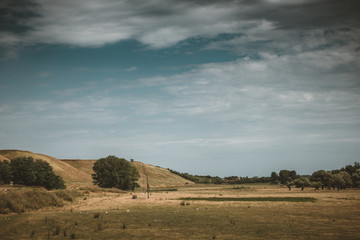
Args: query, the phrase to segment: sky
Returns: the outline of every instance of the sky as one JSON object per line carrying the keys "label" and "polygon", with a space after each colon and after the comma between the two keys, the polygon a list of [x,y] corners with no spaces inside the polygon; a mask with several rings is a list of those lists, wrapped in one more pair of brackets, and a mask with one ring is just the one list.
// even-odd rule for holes
{"label": "sky", "polygon": [[295,170],[300,174],[309,174],[320,169],[328,170],[337,169],[360,160],[360,5],[357,0],[154,0],[143,1],[137,0],[51,0],[1,0],[0,5],[0,149],[20,149],[49,155],[62,159],[96,159],[112,155],[193,174],[225,176],[270,176],[270,172],[284,169]]}

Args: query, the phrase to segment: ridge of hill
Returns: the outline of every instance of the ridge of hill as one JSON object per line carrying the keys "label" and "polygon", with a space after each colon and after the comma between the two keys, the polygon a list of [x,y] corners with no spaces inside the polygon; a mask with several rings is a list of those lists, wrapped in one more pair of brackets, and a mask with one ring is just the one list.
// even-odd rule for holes
{"label": "ridge of hill", "polygon": [[[93,171],[92,167],[97,160],[68,159],[57,159],[53,157],[28,151],[18,150],[0,150],[0,161],[9,160],[20,157],[30,157],[48,162],[52,167],[55,173],[63,178],[67,184],[75,185],[92,185],[92,177]],[[157,187],[182,186],[186,184],[194,184],[194,183],[179,176],[172,173],[167,169],[136,161],[130,162],[136,167],[140,175],[138,182],[142,188],[146,188],[147,181],[145,176],[147,175],[150,188]]]}
{"label": "ridge of hill", "polygon": [[[167,169],[136,161],[130,163],[139,170],[140,177],[137,182],[140,184],[141,188],[145,188],[147,183],[146,176],[148,176],[148,180],[150,187],[160,187],[178,186],[182,186],[186,184],[194,184],[194,183],[181,177],[177,175],[172,173]],[[72,166],[77,169],[86,173],[90,175],[94,173],[92,168],[94,163],[98,160],[67,159],[62,159],[60,160]]]}
{"label": "ridge of hill", "polygon": [[35,159],[39,159],[48,162],[52,167],[55,173],[56,174],[60,176],[67,182],[87,182],[92,180],[91,175],[89,175],[81,171],[80,171],[72,166],[53,157],[42,154],[39,154],[28,151],[16,150],[0,150],[0,156],[5,159],[3,160],[9,159],[9,160],[20,157],[31,157]]}

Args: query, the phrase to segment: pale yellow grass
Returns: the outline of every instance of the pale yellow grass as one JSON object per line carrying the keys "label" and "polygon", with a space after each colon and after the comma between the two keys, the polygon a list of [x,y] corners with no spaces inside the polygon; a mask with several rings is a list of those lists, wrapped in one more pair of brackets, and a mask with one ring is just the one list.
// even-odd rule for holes
{"label": "pale yellow grass", "polygon": [[[84,192],[85,195],[74,202],[66,205],[62,208],[57,208],[17,215],[3,216],[0,220],[0,239],[29,239],[32,233],[35,239],[63,239],[65,230],[68,239],[72,233],[78,239],[348,239],[359,239],[360,203],[360,190],[332,191],[316,191],[309,189],[302,191],[295,189],[290,192],[285,188],[268,185],[247,185],[245,189],[233,189],[233,186],[225,185],[220,186],[212,185],[183,186],[175,192],[153,192],[148,200],[146,193],[140,192],[111,193],[107,192]],[[226,202],[186,201],[183,206],[179,197],[252,197],[260,197],[312,197],[318,199],[314,202]],[[60,234],[56,235],[57,228],[61,230]],[[131,199],[134,194],[138,195],[136,199]],[[99,214],[99,218],[94,218],[95,214]]]}

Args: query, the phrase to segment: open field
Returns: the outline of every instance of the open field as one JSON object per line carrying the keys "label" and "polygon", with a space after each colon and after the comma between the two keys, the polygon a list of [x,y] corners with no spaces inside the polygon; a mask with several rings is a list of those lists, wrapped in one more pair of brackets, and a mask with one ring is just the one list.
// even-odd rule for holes
{"label": "open field", "polygon": [[[359,239],[360,225],[360,190],[330,191],[315,191],[309,188],[302,192],[296,188],[290,192],[286,188],[269,185],[245,185],[245,187],[224,185],[185,185],[176,191],[153,191],[149,200],[144,192],[95,192],[83,190],[80,197],[72,202],[64,202],[64,206],[48,208],[19,214],[0,215],[0,239],[173,239]],[[301,199],[312,198],[316,200],[300,202],[292,201],[297,198]],[[229,201],[229,198],[249,198],[245,201]],[[180,198],[199,198],[195,201],[189,200],[180,200]],[[219,201],[207,201],[206,198],[218,198]],[[131,199],[136,193],[137,199]],[[273,199],[282,199],[285,201],[277,201]],[[258,201],[265,198],[269,201]]]}

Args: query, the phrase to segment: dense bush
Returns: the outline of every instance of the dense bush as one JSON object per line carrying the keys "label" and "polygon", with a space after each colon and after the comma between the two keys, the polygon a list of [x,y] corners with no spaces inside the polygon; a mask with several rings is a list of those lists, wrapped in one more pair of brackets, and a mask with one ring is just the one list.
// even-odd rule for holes
{"label": "dense bush", "polygon": [[6,161],[0,163],[0,181],[8,185],[11,181],[15,184],[30,186],[44,186],[47,190],[54,189],[64,189],[65,185],[63,179],[59,176],[55,175],[52,168],[49,163],[41,160],[35,160],[31,157],[22,157],[13,159],[10,163]]}
{"label": "dense bush", "polygon": [[10,184],[13,178],[13,175],[11,170],[10,163],[7,161],[0,162],[0,184]]}
{"label": "dense bush", "polygon": [[94,173],[92,176],[94,180],[93,183],[101,187],[106,188],[116,188],[124,190],[133,190],[136,186],[136,182],[140,175],[136,168],[132,166],[130,162],[123,158],[118,158],[114,156],[107,156],[109,157],[98,159],[100,160],[96,161],[93,167]]}

